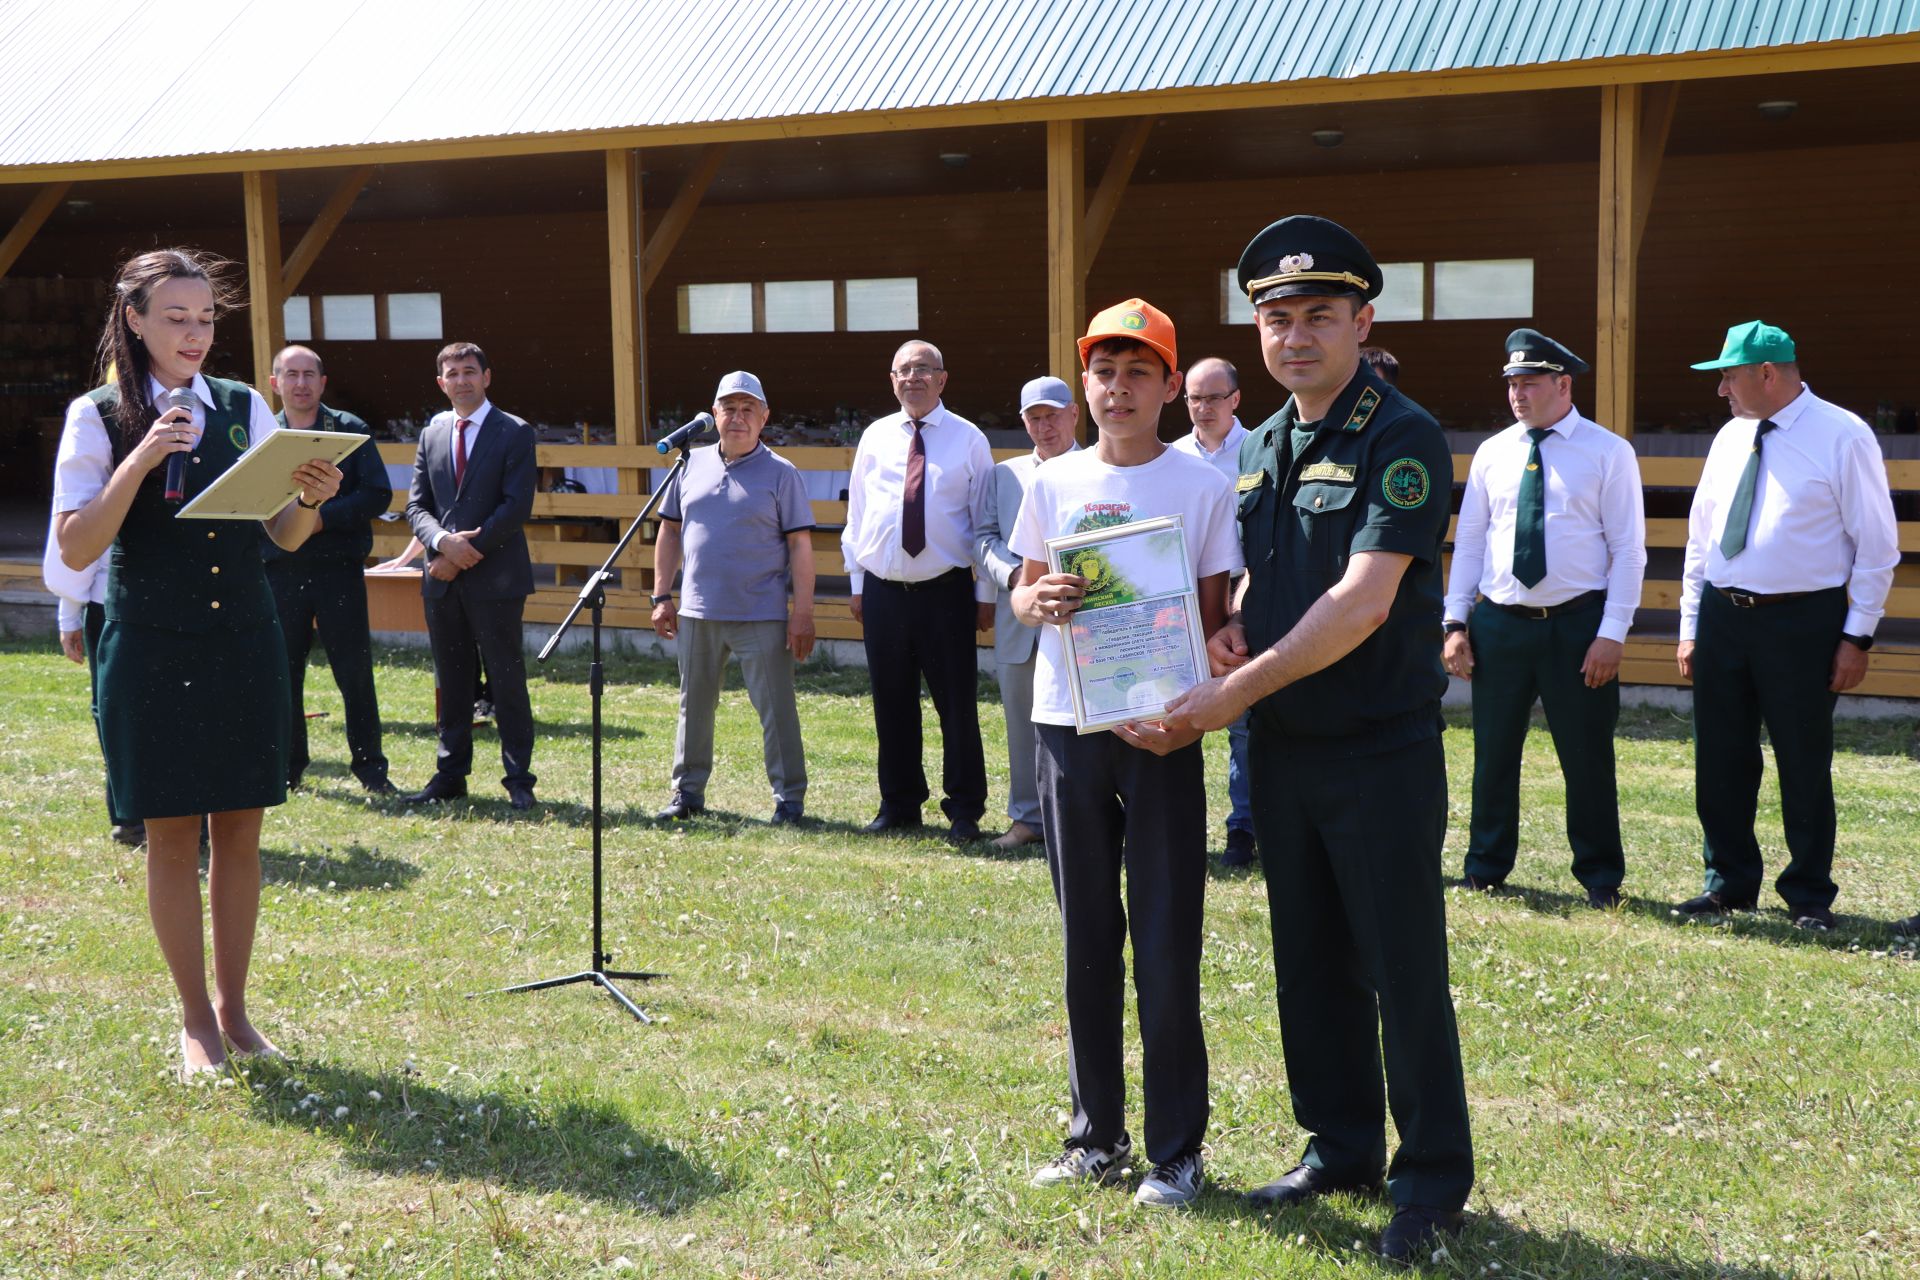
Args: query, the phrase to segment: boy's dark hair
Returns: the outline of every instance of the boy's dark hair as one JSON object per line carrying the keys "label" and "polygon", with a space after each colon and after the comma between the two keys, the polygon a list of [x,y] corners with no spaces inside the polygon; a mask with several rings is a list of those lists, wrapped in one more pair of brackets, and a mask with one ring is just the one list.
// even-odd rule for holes
{"label": "boy's dark hair", "polygon": [[1141,340],[1120,336],[1102,338],[1087,350],[1087,363],[1089,367],[1095,357],[1103,355],[1113,359],[1137,351],[1146,353],[1161,367],[1163,377],[1169,375],[1171,371],[1164,358],[1153,348]]}
{"label": "boy's dark hair", "polygon": [[1372,368],[1377,375],[1390,384],[1397,385],[1399,370],[1399,362],[1390,352],[1378,347],[1362,347],[1359,352],[1361,360]]}
{"label": "boy's dark hair", "polygon": [[488,370],[490,366],[484,351],[476,344],[468,342],[454,342],[446,345],[436,355],[436,376],[443,376],[446,363],[450,361],[470,358],[474,360],[483,372]]}

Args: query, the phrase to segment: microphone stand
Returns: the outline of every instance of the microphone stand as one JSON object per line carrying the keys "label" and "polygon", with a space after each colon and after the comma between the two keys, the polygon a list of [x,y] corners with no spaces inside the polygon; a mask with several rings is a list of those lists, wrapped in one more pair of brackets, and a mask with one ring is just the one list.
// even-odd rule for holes
{"label": "microphone stand", "polygon": [[571,974],[504,987],[484,994],[520,993],[586,982],[597,984],[643,1025],[653,1022],[612,980],[646,981],[667,976],[653,971],[619,971],[606,968],[613,958],[603,948],[602,865],[602,701],[604,685],[602,658],[602,628],[606,583],[615,564],[647,519],[654,513],[669,486],[687,467],[692,440],[691,434],[678,444],[679,454],[665,480],[655,488],[644,507],[598,570],[589,577],[571,609],[539,652],[537,660],[545,664],[584,607],[591,612],[592,656],[589,672],[591,711],[592,811],[592,950],[588,968]]}

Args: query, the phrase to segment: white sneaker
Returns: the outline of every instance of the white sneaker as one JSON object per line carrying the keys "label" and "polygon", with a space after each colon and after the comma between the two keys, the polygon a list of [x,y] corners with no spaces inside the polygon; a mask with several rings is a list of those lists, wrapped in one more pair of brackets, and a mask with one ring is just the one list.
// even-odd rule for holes
{"label": "white sneaker", "polygon": [[1203,1178],[1202,1157],[1197,1151],[1177,1157],[1171,1161],[1156,1166],[1140,1186],[1134,1198],[1134,1204],[1145,1207],[1180,1207],[1192,1202],[1198,1195]]}
{"label": "white sneaker", "polygon": [[1069,1145],[1057,1156],[1034,1172],[1029,1185],[1044,1188],[1076,1181],[1092,1181],[1103,1184],[1120,1180],[1132,1155],[1130,1138],[1123,1133],[1117,1144],[1110,1148]]}

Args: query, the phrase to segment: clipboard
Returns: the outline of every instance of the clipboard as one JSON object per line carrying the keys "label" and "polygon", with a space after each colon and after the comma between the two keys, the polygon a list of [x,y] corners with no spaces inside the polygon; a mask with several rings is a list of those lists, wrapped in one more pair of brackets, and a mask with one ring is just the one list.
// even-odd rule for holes
{"label": "clipboard", "polygon": [[320,457],[336,466],[372,437],[366,434],[287,429],[278,429],[247,450],[235,464],[179,510],[175,519],[271,519],[297,498],[299,490],[289,477],[301,463]]}

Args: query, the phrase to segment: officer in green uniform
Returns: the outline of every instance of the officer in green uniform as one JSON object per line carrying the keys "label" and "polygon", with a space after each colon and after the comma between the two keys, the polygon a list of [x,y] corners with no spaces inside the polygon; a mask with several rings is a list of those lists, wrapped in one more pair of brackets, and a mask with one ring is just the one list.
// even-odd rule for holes
{"label": "officer in green uniform", "polygon": [[[1449,519],[1450,449],[1436,421],[1360,361],[1382,275],[1368,250],[1347,230],[1321,217],[1292,216],[1263,229],[1242,254],[1237,277],[1254,305],[1266,367],[1293,398],[1242,443],[1238,507],[1248,571],[1234,615],[1208,646],[1218,675],[1168,705],[1167,728],[1220,729],[1252,707],[1249,753],[1256,834],[1265,865],[1284,1056],[1296,1119],[1311,1135],[1299,1166],[1251,1194],[1257,1204],[1291,1204],[1331,1191],[1377,1189],[1383,1168],[1396,1211],[1379,1247],[1391,1259],[1424,1257],[1439,1236],[1457,1231],[1474,1173],[1457,1029],[1450,998],[1441,870],[1447,799],[1441,740],[1441,549]],[[1402,1143],[1388,1165],[1384,1130],[1389,1103]]]}

